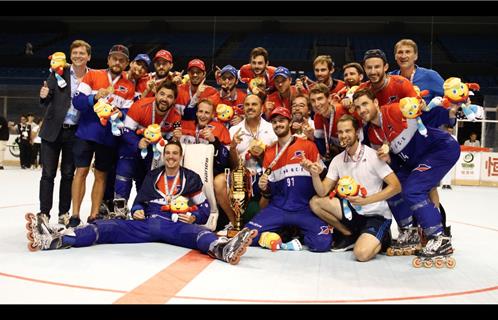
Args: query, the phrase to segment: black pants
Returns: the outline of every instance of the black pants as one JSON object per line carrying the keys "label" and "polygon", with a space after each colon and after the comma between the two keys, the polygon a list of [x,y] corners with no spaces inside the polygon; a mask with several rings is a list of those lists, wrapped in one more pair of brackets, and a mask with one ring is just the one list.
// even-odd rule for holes
{"label": "black pants", "polygon": [[61,130],[55,142],[50,142],[42,139],[41,152],[44,155],[41,157],[42,169],[42,176],[40,182],[39,196],[40,204],[40,212],[49,214],[53,203],[53,197],[54,181],[58,167],[60,154],[62,153],[61,168],[61,179],[59,191],[59,215],[70,211],[71,199],[71,189],[75,168],[72,149],[75,137],[76,127]]}
{"label": "black pants", "polygon": [[41,164],[41,144],[39,143],[34,143],[32,146],[32,165],[36,167]]}
{"label": "black pants", "polygon": [[19,145],[20,149],[20,161],[21,167],[29,168],[31,167],[32,157],[32,146],[29,142],[25,140],[21,140]]}

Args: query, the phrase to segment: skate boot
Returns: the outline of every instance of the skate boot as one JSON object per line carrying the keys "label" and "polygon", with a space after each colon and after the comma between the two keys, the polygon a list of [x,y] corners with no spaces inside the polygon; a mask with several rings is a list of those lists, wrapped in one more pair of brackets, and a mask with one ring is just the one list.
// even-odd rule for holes
{"label": "skate boot", "polygon": [[114,199],[113,202],[114,212],[110,212],[109,214],[109,218],[112,219],[120,219],[127,220],[129,217],[130,212],[127,206],[127,200],[123,198],[118,198],[120,199]]}
{"label": "skate boot", "polygon": [[241,231],[236,234],[233,238],[229,239],[225,237],[222,237],[211,243],[208,255],[214,258],[224,261],[233,265],[237,265],[240,260],[240,257],[246,252],[247,248],[252,242],[259,232],[255,229],[251,230],[247,228],[243,228]]}
{"label": "skate boot", "polygon": [[71,217],[71,214],[69,212],[65,212],[67,213],[60,214],[58,218],[58,223],[63,225],[65,226],[69,224],[69,221]]}
{"label": "skate boot", "polygon": [[[49,224],[49,218],[50,218],[48,214],[43,213],[39,212],[41,213],[37,213],[36,217],[38,226],[42,225],[42,223],[48,226]],[[41,232],[41,230],[38,231]]]}
{"label": "skate boot", "polygon": [[417,257],[413,259],[412,264],[415,268],[419,268],[423,266],[426,268],[431,268],[433,265],[437,268],[441,268],[445,266],[445,265],[449,268],[454,268],[456,265],[456,260],[451,256],[454,251],[451,244],[451,237],[444,234],[440,234],[434,238],[430,239],[425,247],[418,253],[417,252]]}
{"label": "skate boot", "polygon": [[417,227],[410,227],[406,228],[399,228],[399,234],[397,240],[391,242],[391,246],[387,248],[386,253],[389,257],[390,256],[413,255],[421,249],[421,241],[419,233]]}
{"label": "skate boot", "polygon": [[100,204],[98,213],[94,220],[105,219],[111,219],[113,215],[113,213],[111,209],[112,205],[112,201],[104,200]]}
{"label": "skate boot", "polygon": [[63,233],[57,231],[57,229],[52,228],[48,225],[41,219],[38,219],[33,213],[29,213],[24,216],[27,221],[26,225],[27,233],[27,237],[29,241],[28,246],[29,251],[48,250],[63,248],[62,239]]}

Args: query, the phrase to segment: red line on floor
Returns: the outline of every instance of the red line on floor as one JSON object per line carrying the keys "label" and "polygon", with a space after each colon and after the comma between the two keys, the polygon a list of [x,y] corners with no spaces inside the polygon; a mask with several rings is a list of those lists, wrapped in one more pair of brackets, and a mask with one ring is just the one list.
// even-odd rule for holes
{"label": "red line on floor", "polygon": [[465,225],[476,227],[498,232],[498,229],[493,228],[484,226],[481,226],[464,222],[453,220],[448,220],[448,222],[452,222]]}
{"label": "red line on floor", "polygon": [[19,204],[7,206],[0,206],[0,209],[14,208],[18,207],[33,206],[35,205],[35,203],[32,203],[28,204],[23,204],[19,205]]}
{"label": "red line on floor", "polygon": [[399,297],[385,298],[362,299],[338,300],[283,300],[243,299],[221,298],[198,297],[186,296],[176,296],[177,299],[200,300],[216,301],[235,302],[265,303],[301,303],[305,304],[312,303],[355,303],[378,302],[398,301],[409,300],[415,300],[435,298],[439,298],[465,295],[497,290],[498,286],[486,288],[465,291],[459,292],[439,294],[420,296]]}
{"label": "red line on floor", "polygon": [[142,284],[114,302],[114,304],[165,304],[172,298],[209,265],[214,259],[197,251],[192,250]]}
{"label": "red line on floor", "polygon": [[127,291],[118,290],[110,289],[98,288],[86,286],[75,285],[57,282],[42,280],[31,278],[15,275],[0,272],[0,276],[3,276],[22,280],[27,281],[44,284],[59,286],[63,287],[67,287],[79,289],[84,289],[88,290],[101,291],[117,293],[126,293]]}

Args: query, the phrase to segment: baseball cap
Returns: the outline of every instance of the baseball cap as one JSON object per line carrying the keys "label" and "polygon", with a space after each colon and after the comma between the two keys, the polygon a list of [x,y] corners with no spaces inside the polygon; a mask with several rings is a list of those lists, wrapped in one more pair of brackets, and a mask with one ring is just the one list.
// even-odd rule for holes
{"label": "baseball cap", "polygon": [[291,116],[290,112],[287,108],[283,107],[279,106],[281,107],[277,107],[274,109],[273,110],[270,115],[270,119],[272,119],[274,116],[279,115],[284,117],[290,120],[292,119]]}
{"label": "baseball cap", "polygon": [[146,64],[148,69],[149,68],[150,68],[151,61],[148,55],[146,54],[139,54],[132,60],[135,61],[144,61]]}
{"label": "baseball cap", "polygon": [[192,69],[190,68],[196,67],[200,69],[205,72],[206,70],[205,65],[203,61],[199,59],[192,59],[188,64],[187,70]]}
{"label": "baseball cap", "polygon": [[116,53],[119,53],[125,56],[129,59],[129,51],[127,47],[123,45],[119,44],[115,45],[113,45],[109,52],[109,55]]}
{"label": "baseball cap", "polygon": [[233,75],[233,76],[237,78],[237,69],[231,65],[227,65],[221,69],[220,75],[222,75],[227,72],[228,72]]}
{"label": "baseball cap", "polygon": [[371,58],[380,58],[385,62],[383,63],[387,63],[387,60],[386,55],[382,50],[378,49],[371,49],[367,51],[366,51],[364,55],[363,62],[368,59]]}
{"label": "baseball cap", "polygon": [[273,76],[272,79],[274,79],[278,76],[282,76],[286,78],[290,78],[291,76],[289,69],[286,68],[282,66],[278,66],[280,67],[277,67]]}
{"label": "baseball cap", "polygon": [[162,58],[169,62],[173,63],[173,59],[172,55],[169,51],[165,50],[161,50],[157,52],[153,60],[154,61],[159,58]]}

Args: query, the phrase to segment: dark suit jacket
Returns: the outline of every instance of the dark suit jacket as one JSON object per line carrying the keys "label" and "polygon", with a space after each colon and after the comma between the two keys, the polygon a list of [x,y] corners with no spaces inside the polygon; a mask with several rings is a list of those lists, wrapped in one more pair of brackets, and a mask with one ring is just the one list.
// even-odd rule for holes
{"label": "dark suit jacket", "polygon": [[40,105],[47,108],[42,126],[40,130],[39,135],[41,138],[50,142],[54,142],[62,128],[62,125],[71,103],[71,86],[70,67],[64,69],[63,77],[67,84],[65,88],[61,88],[57,85],[57,81],[53,73],[50,74],[47,80],[47,84],[49,88],[49,95],[44,99],[40,99]]}

